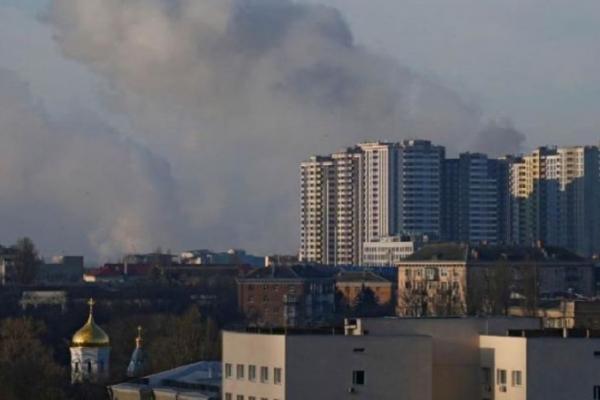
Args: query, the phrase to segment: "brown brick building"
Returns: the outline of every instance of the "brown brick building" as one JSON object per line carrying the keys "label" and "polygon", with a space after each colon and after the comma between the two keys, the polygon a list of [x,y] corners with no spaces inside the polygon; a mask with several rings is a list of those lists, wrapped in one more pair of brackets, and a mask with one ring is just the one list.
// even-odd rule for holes
{"label": "brown brick building", "polygon": [[334,317],[335,309],[335,283],[334,278],[336,270],[332,268],[306,265],[297,266],[286,266],[263,268],[255,270],[242,278],[238,278],[238,295],[240,311],[244,314],[251,325],[267,327],[293,327],[318,326],[330,324]]}

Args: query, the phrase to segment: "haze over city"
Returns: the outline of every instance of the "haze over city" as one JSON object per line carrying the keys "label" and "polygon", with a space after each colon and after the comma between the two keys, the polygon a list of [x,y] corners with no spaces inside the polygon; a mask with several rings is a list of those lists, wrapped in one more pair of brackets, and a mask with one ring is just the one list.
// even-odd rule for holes
{"label": "haze over city", "polygon": [[148,251],[160,246],[166,249],[242,247],[255,252],[296,252],[298,245],[298,163],[310,155],[329,153],[364,140],[397,140],[418,137],[446,146],[450,153],[481,150],[493,156],[518,153],[544,144],[597,144],[600,119],[595,106],[600,98],[599,61],[600,3],[580,0],[576,5],[559,1],[449,2],[331,0],[316,2],[277,0],[229,1],[154,0],[132,1],[102,0],[0,1],[0,218],[0,243],[12,243],[17,237],[31,235],[43,254],[82,253],[94,259],[109,259],[127,252]]}

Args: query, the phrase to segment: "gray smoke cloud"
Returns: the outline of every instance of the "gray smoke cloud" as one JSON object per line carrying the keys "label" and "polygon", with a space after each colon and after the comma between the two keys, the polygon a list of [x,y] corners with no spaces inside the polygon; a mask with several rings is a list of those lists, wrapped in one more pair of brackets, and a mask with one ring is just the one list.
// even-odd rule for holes
{"label": "gray smoke cloud", "polygon": [[[118,132],[84,116],[65,133],[55,129],[30,110],[31,120],[38,121],[50,151],[39,155],[66,170],[73,169],[67,184],[96,191],[88,203],[91,215],[68,215],[64,219],[82,232],[89,232],[89,245],[104,255],[132,248],[149,250],[158,244],[174,248],[242,246],[254,251],[295,251],[298,244],[298,163],[312,154],[331,152],[362,140],[398,140],[411,137],[427,138],[449,147],[450,153],[469,148],[480,142],[479,132],[485,128],[481,110],[432,78],[428,78],[356,44],[349,27],[338,11],[325,6],[302,4],[287,0],[53,0],[44,20],[53,26],[56,41],[65,56],[80,62],[108,82],[109,88],[102,91],[106,114],[115,116]],[[48,201],[66,215],[87,199],[59,194],[66,183],[51,169],[40,167],[42,175],[37,179],[52,195]],[[41,142],[31,134],[32,146]],[[87,132],[108,131],[101,136]]]}
{"label": "gray smoke cloud", "polygon": [[0,219],[4,222],[0,238],[4,244],[10,243],[15,237],[28,235],[38,239],[46,247],[107,257],[124,252],[144,248],[149,244],[172,240],[171,228],[178,219],[175,213],[169,212],[169,205],[176,202],[176,193],[168,164],[145,149],[121,137],[113,130],[90,115],[53,121],[31,95],[27,86],[12,72],[0,69]]}
{"label": "gray smoke cloud", "polygon": [[496,157],[513,154],[520,154],[526,141],[526,136],[514,127],[513,123],[507,119],[497,121],[491,120],[484,129],[480,131],[473,145],[475,151],[483,152],[492,156]]}

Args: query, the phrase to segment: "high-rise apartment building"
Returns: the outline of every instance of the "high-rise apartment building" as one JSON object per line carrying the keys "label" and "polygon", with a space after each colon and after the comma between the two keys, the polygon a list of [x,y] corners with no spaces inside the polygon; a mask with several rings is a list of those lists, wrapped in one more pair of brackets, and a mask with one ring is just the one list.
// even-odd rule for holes
{"label": "high-rise apartment building", "polygon": [[397,164],[398,146],[394,144],[381,142],[358,144],[363,154],[363,180],[364,202],[364,223],[365,231],[364,238],[366,242],[388,236],[395,231],[397,223],[397,209],[396,205],[397,187]]}
{"label": "high-rise apartment building", "polygon": [[491,159],[486,155],[478,153],[463,153],[456,159],[448,159],[444,161],[443,192],[443,239],[450,241],[457,241],[473,243],[480,243],[485,242],[494,243],[505,242],[507,191],[507,161]]}
{"label": "high-rise apartment building", "polygon": [[441,233],[442,168],[445,150],[426,141],[416,140],[408,140],[398,143],[370,142],[327,156],[315,156],[301,164],[301,239],[300,260],[335,265],[359,264],[361,260],[362,244],[398,234],[425,235],[438,238]]}
{"label": "high-rise apartment building", "polygon": [[530,246],[538,242],[564,247],[585,256],[600,254],[600,152],[598,146],[587,146],[556,148],[542,147],[525,156],[492,159],[483,154],[465,153],[454,159],[445,159],[445,149],[424,140],[405,140],[397,143],[369,142],[325,157],[315,156],[302,164],[301,225],[301,241],[300,260],[335,265],[357,264],[361,262],[364,243],[375,243],[384,238],[402,235],[425,236],[432,240],[440,239],[470,243],[506,243]]}
{"label": "high-rise apartment building", "polygon": [[325,157],[316,156],[301,164],[301,239],[300,260],[335,265],[356,264],[360,258],[360,254],[362,242],[362,171],[362,153],[356,149],[350,149]]}
{"label": "high-rise apartment building", "polygon": [[442,231],[442,183],[443,161],[445,157],[445,147],[437,146],[426,140],[404,140],[399,145],[396,170],[398,190],[397,201],[398,222],[394,234],[421,235],[426,235],[432,238],[440,238]]}
{"label": "high-rise apartment building", "polygon": [[550,245],[562,246],[583,255],[588,256],[600,252],[600,202],[599,149],[595,146],[580,146],[576,147],[549,148],[543,147],[536,149],[530,154],[514,160],[510,164],[509,188],[511,197],[510,206],[510,229],[512,242],[524,245],[530,245],[538,241],[542,241]]}

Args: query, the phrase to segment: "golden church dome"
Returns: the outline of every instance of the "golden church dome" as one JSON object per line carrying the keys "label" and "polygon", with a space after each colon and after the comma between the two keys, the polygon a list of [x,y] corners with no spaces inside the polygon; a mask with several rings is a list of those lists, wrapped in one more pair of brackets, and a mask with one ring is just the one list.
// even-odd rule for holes
{"label": "golden church dome", "polygon": [[93,316],[93,310],[94,302],[91,298],[89,302],[90,308],[90,312],[89,317],[85,325],[75,333],[72,339],[72,347],[108,347],[110,343],[109,337],[104,330],[95,323]]}

